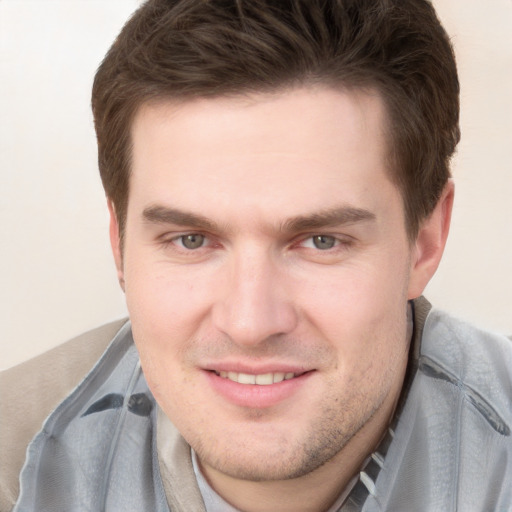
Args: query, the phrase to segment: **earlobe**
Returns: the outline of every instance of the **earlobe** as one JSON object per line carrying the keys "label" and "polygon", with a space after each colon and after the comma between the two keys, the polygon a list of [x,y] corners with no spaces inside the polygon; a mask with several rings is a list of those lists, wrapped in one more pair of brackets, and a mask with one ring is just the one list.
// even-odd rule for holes
{"label": "earlobe", "polygon": [[124,292],[125,287],[122,252],[120,234],[119,224],[113,203],[109,198],[108,203],[108,207],[110,218],[110,223],[109,230],[111,246],[115,262],[119,284]]}
{"label": "earlobe", "polygon": [[411,269],[408,298],[412,299],[420,296],[437,269],[444,251],[450,227],[451,217],[454,195],[454,182],[450,179],[447,183],[436,206],[430,216],[424,220],[420,227],[414,246],[412,253]]}

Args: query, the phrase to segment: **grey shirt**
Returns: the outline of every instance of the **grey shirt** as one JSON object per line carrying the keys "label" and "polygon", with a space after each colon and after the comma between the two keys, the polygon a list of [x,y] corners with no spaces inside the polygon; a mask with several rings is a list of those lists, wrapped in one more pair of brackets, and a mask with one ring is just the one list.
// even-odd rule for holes
{"label": "grey shirt", "polygon": [[[342,506],[341,511],[469,511],[473,512],[512,511],[512,346],[507,338],[482,331],[436,310],[429,312],[422,334],[415,332],[412,348],[408,374],[395,419],[387,436],[362,470]],[[129,323],[117,333],[106,352],[83,381],[52,413],[30,446],[21,478],[21,492],[16,511],[146,511],[200,512],[205,510],[189,447],[171,423],[158,421],[158,410],[140,369]]]}

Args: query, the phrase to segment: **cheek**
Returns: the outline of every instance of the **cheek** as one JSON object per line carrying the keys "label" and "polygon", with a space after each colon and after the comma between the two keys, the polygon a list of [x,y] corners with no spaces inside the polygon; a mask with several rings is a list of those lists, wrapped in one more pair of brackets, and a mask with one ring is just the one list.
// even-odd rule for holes
{"label": "cheek", "polygon": [[387,262],[383,262],[381,257],[378,264],[341,269],[327,278],[303,281],[301,294],[304,299],[303,308],[308,320],[337,350],[342,361],[349,360],[353,365],[356,360],[367,365],[379,357],[394,357],[389,344],[401,351],[399,340],[405,337],[408,273],[408,268],[404,258],[397,265],[390,256]]}
{"label": "cheek", "polygon": [[165,262],[154,261],[150,258],[145,258],[143,254],[138,259],[135,254],[131,259],[126,262],[125,273],[126,289],[125,289],[127,305],[132,322],[137,327],[143,328],[146,334],[158,338],[164,335],[168,341],[174,340],[178,337],[186,338],[192,334],[192,330],[197,328],[209,306],[210,294],[209,279],[204,275],[204,271],[198,267],[185,269],[176,268]]}
{"label": "cheek", "polygon": [[169,266],[155,265],[144,265],[144,259],[132,257],[125,264],[126,299],[132,325],[134,340],[140,355],[141,363],[149,385],[157,400],[167,395],[165,387],[180,385],[176,380],[184,378],[183,363],[189,342],[198,337],[207,309],[207,291],[204,286],[200,286],[201,280],[197,275],[184,275],[184,273],[170,272]]}
{"label": "cheek", "polygon": [[373,318],[379,319],[387,314],[402,308],[406,301],[408,281],[406,267],[385,270],[381,268],[372,268],[364,267],[356,269],[342,269],[327,276],[323,279],[303,279],[300,293],[304,299],[307,310],[314,312],[312,316],[319,318],[325,326],[333,322],[339,324],[338,319],[350,324],[359,322],[363,319],[371,323]]}

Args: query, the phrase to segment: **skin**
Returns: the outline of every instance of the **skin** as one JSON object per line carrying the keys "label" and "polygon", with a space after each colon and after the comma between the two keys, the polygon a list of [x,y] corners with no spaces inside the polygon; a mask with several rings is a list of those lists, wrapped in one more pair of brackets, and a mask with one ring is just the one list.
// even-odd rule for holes
{"label": "skin", "polygon": [[[378,93],[340,91],[317,86],[269,94],[198,100],[181,103],[165,102],[143,105],[133,123],[133,162],[124,246],[121,252],[117,219],[111,208],[111,239],[119,276],[125,291],[135,339],[147,381],[159,405],[198,454],[203,473],[220,495],[239,509],[250,512],[262,510],[326,510],[353,477],[380,440],[390,420],[403,383],[409,345],[406,322],[407,300],[419,296],[438,266],[448,232],[454,187],[449,182],[433,214],[423,222],[416,241],[407,238],[402,199],[386,170],[385,110]],[[228,383],[228,395],[221,390],[226,381],[212,372],[224,369],[255,374],[281,370],[305,374],[289,383],[269,386],[262,400],[261,386]]]}

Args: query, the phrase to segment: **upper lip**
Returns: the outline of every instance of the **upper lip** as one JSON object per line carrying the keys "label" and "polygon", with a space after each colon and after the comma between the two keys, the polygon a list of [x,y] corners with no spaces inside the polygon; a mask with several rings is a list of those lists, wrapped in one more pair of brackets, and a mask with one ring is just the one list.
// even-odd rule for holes
{"label": "upper lip", "polygon": [[218,372],[229,372],[242,373],[252,375],[261,375],[271,373],[287,373],[302,374],[312,370],[313,369],[302,365],[283,363],[271,363],[254,365],[240,362],[219,362],[203,366],[203,370]]}

